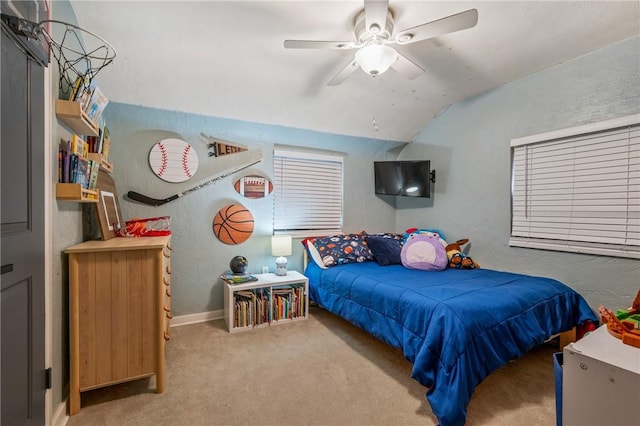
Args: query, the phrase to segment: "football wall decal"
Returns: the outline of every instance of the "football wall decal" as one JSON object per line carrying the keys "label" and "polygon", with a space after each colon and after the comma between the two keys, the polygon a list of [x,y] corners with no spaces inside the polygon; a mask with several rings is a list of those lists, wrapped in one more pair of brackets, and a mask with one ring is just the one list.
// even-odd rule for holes
{"label": "football wall decal", "polygon": [[226,244],[233,245],[241,243],[247,240],[252,234],[254,227],[254,219],[250,211],[240,204],[232,204],[223,207],[217,213],[213,221],[213,231],[215,236],[222,242]]}
{"label": "football wall decal", "polygon": [[253,175],[249,175],[240,178],[234,183],[234,187],[237,192],[247,198],[256,199],[265,197],[273,191],[273,185],[271,181],[265,177]]}

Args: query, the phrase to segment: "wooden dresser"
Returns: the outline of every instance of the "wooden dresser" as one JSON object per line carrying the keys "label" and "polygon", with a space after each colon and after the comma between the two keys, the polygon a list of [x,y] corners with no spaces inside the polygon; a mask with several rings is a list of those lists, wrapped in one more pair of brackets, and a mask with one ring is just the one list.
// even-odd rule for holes
{"label": "wooden dresser", "polygon": [[104,241],[88,241],[68,248],[64,251],[69,255],[70,389],[70,416],[80,411],[80,392],[155,375],[157,394],[164,391],[164,344],[169,339],[170,311],[170,257],[171,253],[170,236],[162,237],[116,238]]}

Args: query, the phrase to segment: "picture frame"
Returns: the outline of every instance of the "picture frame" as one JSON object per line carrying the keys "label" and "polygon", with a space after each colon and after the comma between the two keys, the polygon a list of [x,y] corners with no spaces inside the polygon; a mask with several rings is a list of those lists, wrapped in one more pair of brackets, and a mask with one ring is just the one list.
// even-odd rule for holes
{"label": "picture frame", "polygon": [[98,176],[97,185],[99,192],[99,196],[98,203],[94,203],[86,206],[86,212],[84,220],[84,228],[85,239],[95,239],[108,240],[118,236],[119,229],[124,226],[124,222],[120,207],[118,194],[114,180],[107,172],[101,169]]}

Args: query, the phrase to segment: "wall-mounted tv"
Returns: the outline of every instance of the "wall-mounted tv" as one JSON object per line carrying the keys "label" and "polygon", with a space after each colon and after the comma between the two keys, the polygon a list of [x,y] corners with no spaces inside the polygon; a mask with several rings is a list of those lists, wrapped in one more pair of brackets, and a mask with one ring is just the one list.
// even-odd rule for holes
{"label": "wall-mounted tv", "polygon": [[413,160],[411,161],[382,161],[374,162],[375,190],[375,194],[386,195],[430,198],[431,182],[435,182],[435,171],[430,171],[430,160]]}

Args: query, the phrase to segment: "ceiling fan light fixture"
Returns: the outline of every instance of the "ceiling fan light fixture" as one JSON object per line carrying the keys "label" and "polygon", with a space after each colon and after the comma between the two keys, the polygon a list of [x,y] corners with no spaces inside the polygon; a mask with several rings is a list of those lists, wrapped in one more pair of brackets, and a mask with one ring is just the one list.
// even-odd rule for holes
{"label": "ceiling fan light fixture", "polygon": [[379,44],[371,44],[361,48],[356,52],[355,57],[356,61],[363,71],[373,76],[376,76],[385,72],[397,60],[398,56],[397,52],[392,48],[388,46]]}

